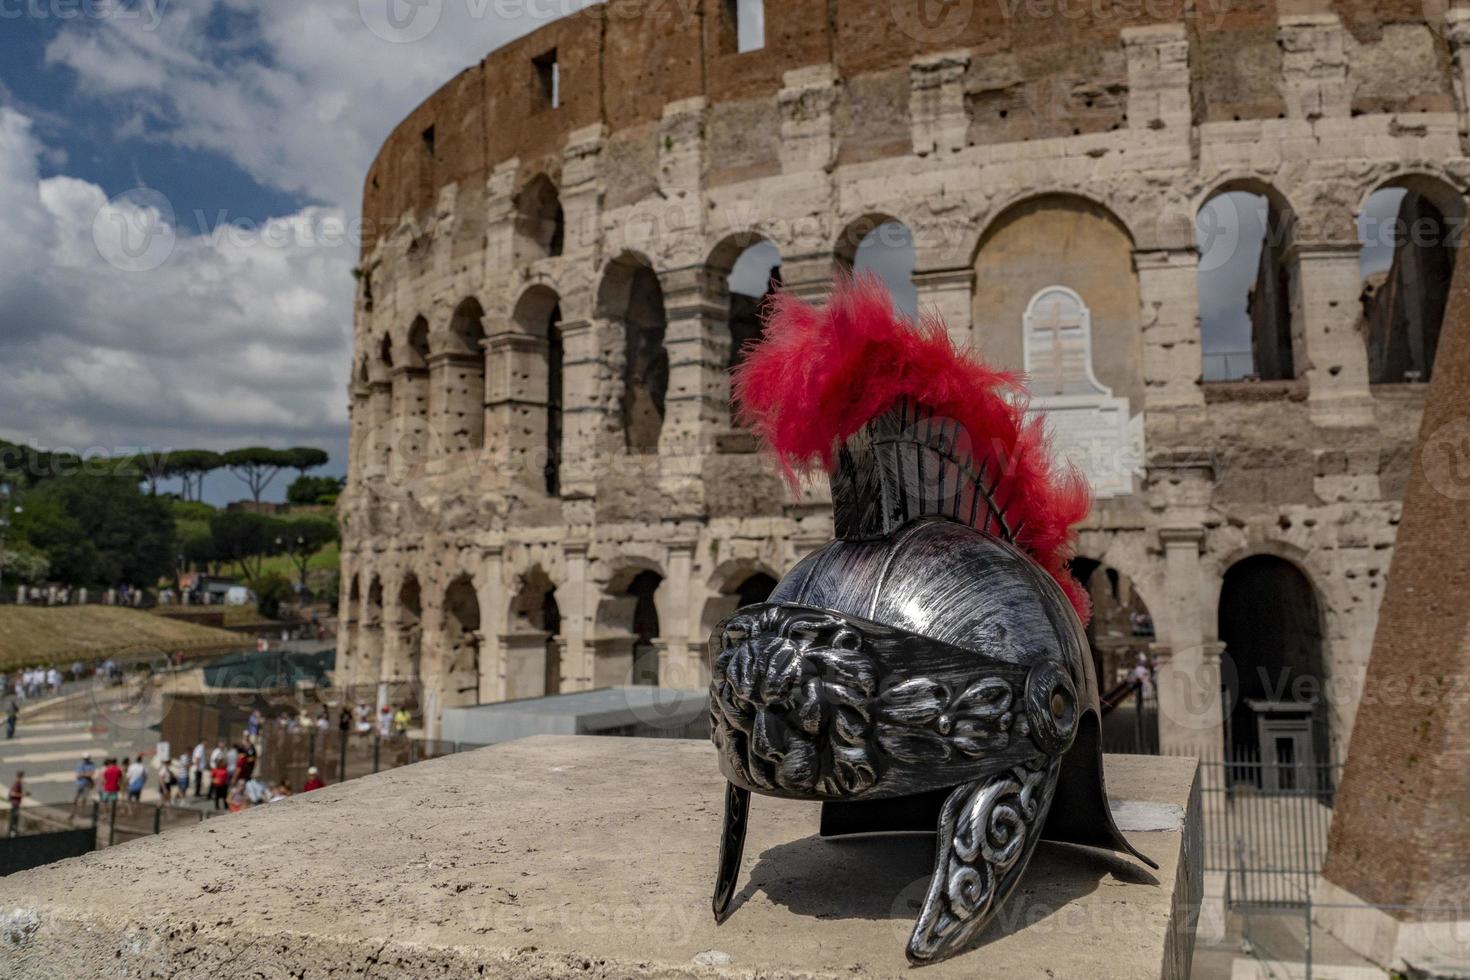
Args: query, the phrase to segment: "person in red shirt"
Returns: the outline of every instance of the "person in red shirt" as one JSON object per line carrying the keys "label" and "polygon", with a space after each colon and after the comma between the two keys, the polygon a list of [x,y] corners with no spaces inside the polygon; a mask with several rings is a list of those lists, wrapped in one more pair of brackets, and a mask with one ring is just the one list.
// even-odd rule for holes
{"label": "person in red shirt", "polygon": [[227,805],[227,798],[229,783],[229,772],[223,756],[216,761],[210,772],[211,785],[210,796],[214,803],[214,810],[226,809]]}
{"label": "person in red shirt", "polygon": [[302,792],[310,791],[322,788],[326,785],[320,776],[318,769],[313,766],[308,769],[308,776],[302,788]]}
{"label": "person in red shirt", "polygon": [[124,773],[115,758],[107,758],[101,776],[102,789],[99,798],[102,803],[115,803],[118,799]]}
{"label": "person in red shirt", "polygon": [[16,777],[9,791],[9,824],[8,833],[11,838],[18,835],[20,811],[26,794],[23,783],[24,772],[17,772]]}

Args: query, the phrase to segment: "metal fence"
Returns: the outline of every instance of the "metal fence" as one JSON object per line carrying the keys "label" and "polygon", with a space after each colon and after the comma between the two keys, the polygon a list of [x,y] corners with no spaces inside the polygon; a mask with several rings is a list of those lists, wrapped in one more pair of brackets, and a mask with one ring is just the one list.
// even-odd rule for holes
{"label": "metal fence", "polygon": [[304,784],[310,767],[317,768],[323,780],[330,784],[377,773],[382,771],[481,747],[474,744],[362,733],[312,729],[285,731],[266,729],[260,735],[261,751],[260,775],[269,783],[284,783],[297,788]]}
{"label": "metal fence", "polygon": [[1235,752],[1220,758],[1200,760],[1201,802],[1204,825],[1205,871],[1228,874],[1228,892],[1232,905],[1261,909],[1300,907],[1307,902],[1325,860],[1336,787],[1340,781],[1341,765],[1335,761],[1303,762],[1285,767],[1248,752]]}

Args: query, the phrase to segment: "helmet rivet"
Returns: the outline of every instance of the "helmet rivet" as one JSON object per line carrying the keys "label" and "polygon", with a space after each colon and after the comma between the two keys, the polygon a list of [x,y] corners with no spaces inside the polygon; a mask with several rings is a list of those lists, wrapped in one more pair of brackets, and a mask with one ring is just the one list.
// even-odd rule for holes
{"label": "helmet rivet", "polygon": [[1050,709],[1053,717],[1059,719],[1064,715],[1066,708],[1065,700],[1062,692],[1059,690],[1053,692],[1050,702]]}

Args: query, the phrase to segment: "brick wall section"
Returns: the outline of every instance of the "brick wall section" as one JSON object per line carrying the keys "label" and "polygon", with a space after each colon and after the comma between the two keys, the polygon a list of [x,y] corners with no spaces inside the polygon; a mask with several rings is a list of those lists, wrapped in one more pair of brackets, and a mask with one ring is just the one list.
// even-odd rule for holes
{"label": "brick wall section", "polygon": [[1470,721],[1470,552],[1470,309],[1470,250],[1462,247],[1407,490],[1372,653],[1335,814],[1325,877],[1371,903],[1388,905],[1447,904],[1470,899]]}
{"label": "brick wall section", "polygon": [[[862,131],[886,73],[902,81],[912,58],[929,53],[968,48],[981,56],[966,85],[976,118],[969,139],[971,145],[1103,131],[1123,126],[1116,76],[1120,33],[1125,28],[1184,21],[1193,39],[1192,84],[1197,122],[1277,117],[1287,110],[1276,84],[1282,60],[1276,37],[1277,18],[1289,5],[1261,0],[1204,0],[1187,8],[1182,0],[1105,4],[1065,0],[1003,0],[950,7],[939,20],[920,20],[917,12],[930,6],[910,0],[842,0],[766,4],[766,47],[742,55],[730,52],[723,0],[619,0],[580,11],[500,48],[437,91],[395,129],[369,171],[364,194],[365,253],[406,214],[424,214],[445,185],[480,183],[497,164],[516,157],[524,170],[552,169],[569,132],[602,121],[612,136],[657,122],[666,103],[700,95],[721,103],[772,96],[792,69],[831,62],[845,81],[836,117],[855,121],[840,151],[844,160],[903,155],[909,144],[883,131],[884,112],[877,112],[878,133]],[[1296,8],[1337,12],[1351,35],[1353,63],[1385,58],[1448,66],[1445,42],[1425,26],[1422,2],[1297,2]],[[1362,107],[1378,112],[1452,109],[1447,71],[1423,72],[1424,87],[1361,92]],[[532,60],[555,48],[562,68],[562,107],[550,110],[536,106]],[[434,126],[435,150],[429,155],[422,134]]]}

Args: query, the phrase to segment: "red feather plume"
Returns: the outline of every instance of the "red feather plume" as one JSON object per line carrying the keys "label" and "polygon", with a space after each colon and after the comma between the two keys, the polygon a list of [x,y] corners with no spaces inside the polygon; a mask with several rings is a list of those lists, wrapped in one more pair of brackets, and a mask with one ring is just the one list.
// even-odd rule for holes
{"label": "red feather plume", "polygon": [[1075,527],[1091,510],[1091,493],[1083,477],[1072,467],[1054,465],[1041,418],[1026,419],[1026,389],[1016,375],[987,366],[971,350],[956,350],[941,319],[927,314],[916,323],[896,313],[887,289],[876,276],[848,277],[839,277],[828,305],[819,309],[784,291],[774,296],[764,335],[735,370],[733,385],[742,420],[774,452],[794,489],[802,474],[833,470],[837,450],[849,437],[904,398],[958,422],[970,436],[975,457],[993,477],[991,500],[1019,528],[1015,539],[1060,585],[1085,624],[1090,615],[1090,598],[1066,567],[1075,543]]}

